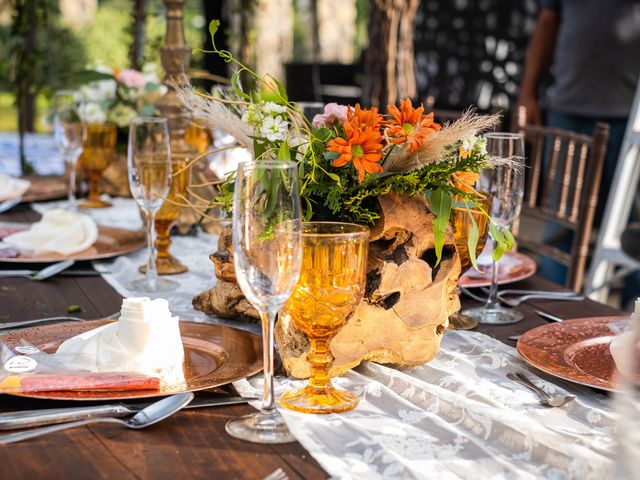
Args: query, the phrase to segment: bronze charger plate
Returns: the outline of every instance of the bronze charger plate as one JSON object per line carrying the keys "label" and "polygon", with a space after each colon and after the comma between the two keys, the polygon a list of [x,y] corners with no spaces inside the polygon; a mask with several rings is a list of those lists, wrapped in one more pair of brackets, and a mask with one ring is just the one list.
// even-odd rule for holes
{"label": "bronze charger plate", "polygon": [[[530,257],[524,254],[517,252],[507,252],[504,257],[509,257],[514,263],[509,270],[505,270],[505,268],[499,265],[497,284],[499,285],[509,284],[517,282],[533,276],[536,272],[537,266],[534,260]],[[464,288],[469,288],[488,287],[491,283],[491,265],[486,270],[485,275],[480,274],[476,271],[471,269],[459,278],[458,285]]]}
{"label": "bronze charger plate", "polygon": [[[98,239],[92,246],[82,251],[69,255],[63,255],[51,252],[38,255],[32,253],[11,248],[0,248],[0,262],[21,263],[51,263],[71,259],[78,261],[106,259],[129,253],[146,246],[146,237],[142,231],[135,231],[112,227],[98,226]],[[29,228],[30,224],[8,223],[0,222],[0,237]]]}
{"label": "bronze charger plate", "polygon": [[553,376],[589,387],[611,391],[617,390],[614,381],[617,371],[609,346],[615,335],[609,327],[609,323],[626,318],[609,316],[572,319],[561,322],[546,324],[532,329],[523,334],[517,344],[517,350],[526,362],[538,369]]}
{"label": "bronze charger plate", "polygon": [[[208,389],[245,378],[262,370],[262,342],[260,337],[248,332],[223,325],[184,321],[180,321],[180,328],[185,354],[185,360],[183,366],[186,385],[168,387],[158,390],[139,390],[106,392],[74,391],[57,391],[33,392],[13,395],[33,398],[55,400],[71,400],[104,401],[146,398],[170,395],[178,393]],[[94,320],[83,322],[68,322],[20,330],[1,337],[10,347],[19,345],[20,340],[24,339],[36,347],[48,353],[53,353],[63,341],[88,330],[96,328],[110,322],[106,320]]]}
{"label": "bronze charger plate", "polygon": [[67,194],[67,183],[63,176],[51,175],[47,176],[30,175],[22,177],[22,178],[31,182],[31,186],[22,197],[22,203],[45,201],[64,198]]}

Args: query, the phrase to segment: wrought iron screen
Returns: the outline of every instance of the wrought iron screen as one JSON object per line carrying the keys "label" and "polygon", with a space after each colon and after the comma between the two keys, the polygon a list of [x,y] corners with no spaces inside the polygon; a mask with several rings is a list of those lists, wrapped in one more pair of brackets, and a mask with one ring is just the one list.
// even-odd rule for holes
{"label": "wrought iron screen", "polygon": [[510,109],[514,105],[518,92],[527,43],[535,25],[538,6],[536,0],[422,0],[416,21],[415,39],[416,69],[419,95],[423,100],[431,97],[437,108],[460,110],[472,104],[477,105],[480,110]]}

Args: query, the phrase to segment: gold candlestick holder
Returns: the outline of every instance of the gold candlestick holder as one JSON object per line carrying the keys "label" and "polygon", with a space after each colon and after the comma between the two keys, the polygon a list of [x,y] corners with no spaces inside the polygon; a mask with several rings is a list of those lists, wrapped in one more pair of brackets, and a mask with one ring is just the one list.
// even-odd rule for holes
{"label": "gold candlestick holder", "polygon": [[186,194],[189,181],[190,169],[185,167],[198,153],[185,141],[185,133],[190,121],[183,113],[182,105],[173,86],[188,86],[187,73],[190,67],[191,49],[186,43],[184,33],[184,16],[183,11],[185,0],[164,0],[166,11],[166,30],[164,43],[160,48],[161,61],[164,72],[163,83],[168,88],[167,92],[158,102],[156,106],[160,115],[168,119],[169,126],[173,176],[170,194],[156,216],[155,227],[158,236],[156,242],[157,250],[156,265],[159,274],[173,274],[186,272],[187,268],[169,253],[171,226],[180,218],[181,208],[178,204],[185,202],[179,197]]}

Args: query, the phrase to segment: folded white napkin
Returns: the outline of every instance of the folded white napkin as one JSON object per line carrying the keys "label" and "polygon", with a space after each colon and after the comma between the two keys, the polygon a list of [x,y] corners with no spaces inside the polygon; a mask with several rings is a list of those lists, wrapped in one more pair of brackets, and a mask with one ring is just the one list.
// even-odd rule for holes
{"label": "folded white napkin", "polygon": [[32,182],[25,180],[9,176],[4,174],[0,174],[0,202],[20,197],[30,188]]}
{"label": "folded white napkin", "polygon": [[124,299],[119,321],[88,331],[64,341],[57,350],[56,355],[67,367],[99,372],[123,372],[134,373],[161,378],[166,384],[174,385],[184,382],[183,366],[184,352],[179,328],[178,317],[172,317],[166,300],[162,299],[151,300],[147,297]]}
{"label": "folded white napkin", "polygon": [[44,213],[40,221],[32,225],[30,229],[7,236],[3,239],[4,243],[21,250],[31,250],[38,254],[46,252],[51,252],[68,255],[83,251],[93,245],[98,237],[98,228],[95,223],[87,214],[74,213],[60,209],[56,209]]}

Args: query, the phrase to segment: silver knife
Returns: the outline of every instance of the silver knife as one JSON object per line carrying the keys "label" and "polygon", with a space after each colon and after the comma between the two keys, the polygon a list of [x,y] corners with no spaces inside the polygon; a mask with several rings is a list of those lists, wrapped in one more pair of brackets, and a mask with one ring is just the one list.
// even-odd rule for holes
{"label": "silver knife", "polygon": [[[127,404],[122,403],[82,407],[73,407],[19,411],[0,414],[0,430],[10,430],[63,423],[99,417],[124,417],[138,412],[152,403]],[[196,398],[184,408],[189,409],[246,403],[259,398],[255,397],[246,397],[233,396],[229,397],[209,398]]]}
{"label": "silver knife", "polygon": [[0,203],[0,213],[3,213],[9,210],[15,206],[22,202],[22,198],[18,197],[13,199],[4,201]]}

